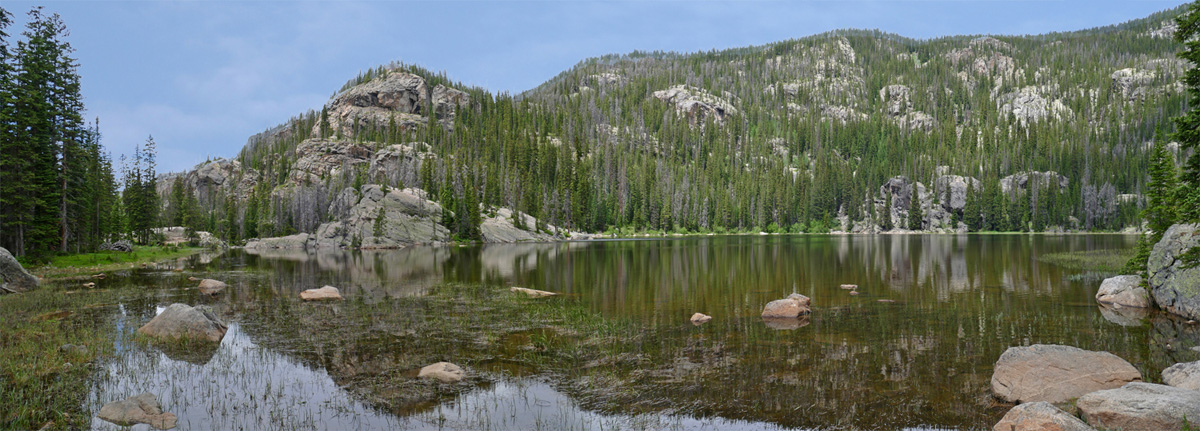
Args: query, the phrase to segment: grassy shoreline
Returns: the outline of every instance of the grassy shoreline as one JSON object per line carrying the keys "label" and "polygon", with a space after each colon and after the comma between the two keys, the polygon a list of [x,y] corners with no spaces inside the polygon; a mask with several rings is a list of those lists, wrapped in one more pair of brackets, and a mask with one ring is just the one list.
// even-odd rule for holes
{"label": "grassy shoreline", "polygon": [[43,282],[68,280],[103,272],[132,269],[143,265],[170,259],[175,259],[192,255],[205,249],[196,247],[152,246],[138,246],[133,252],[104,251],[56,256],[47,264],[28,267],[29,272],[42,279]]}

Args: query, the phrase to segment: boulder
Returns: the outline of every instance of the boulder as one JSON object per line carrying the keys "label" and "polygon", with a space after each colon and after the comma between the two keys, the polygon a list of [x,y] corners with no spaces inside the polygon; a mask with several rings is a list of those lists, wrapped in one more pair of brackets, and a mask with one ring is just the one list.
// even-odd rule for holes
{"label": "boulder", "polygon": [[339,290],[335,287],[328,285],[318,289],[308,289],[301,292],[300,295],[301,299],[308,301],[323,300],[344,300],[344,298],[340,295]]}
{"label": "boulder", "polygon": [[304,233],[286,236],[248,240],[243,248],[252,250],[275,249],[305,249],[311,235]]}
{"label": "boulder", "polygon": [[1062,403],[1094,391],[1117,388],[1129,382],[1141,380],[1140,372],[1128,362],[1108,352],[1089,351],[1069,346],[1036,344],[1022,347],[1011,347],[1004,352],[996,363],[991,381],[992,392],[1003,401],[1019,403],[1042,401],[1053,403]]}
{"label": "boulder", "polygon": [[859,286],[855,284],[842,284],[838,287],[841,289],[848,290],[856,290]]}
{"label": "boulder", "polygon": [[1143,277],[1136,275],[1121,275],[1103,280],[1095,297],[1098,302],[1118,308],[1123,307],[1144,308],[1151,307],[1149,295],[1145,288],[1141,287]]}
{"label": "boulder", "polygon": [[418,378],[429,378],[436,379],[442,382],[449,383],[455,383],[461,381],[465,375],[465,371],[460,367],[452,363],[446,362],[439,362],[434,364],[423,367],[418,374]]}
{"label": "boulder", "polygon": [[103,406],[98,413],[99,418],[121,426],[130,426],[138,424],[147,424],[158,429],[171,429],[176,427],[177,419],[175,414],[162,412],[159,404],[154,394],[147,392],[124,400],[111,402]]}
{"label": "boulder", "polygon": [[519,287],[510,287],[510,292],[521,293],[525,294],[531,298],[537,298],[551,296],[557,296],[557,293],[533,289]]}
{"label": "boulder", "polygon": [[807,296],[794,293],[787,298],[771,301],[765,306],[760,317],[773,319],[782,318],[796,318],[811,312],[810,306],[811,300]]}
{"label": "boulder", "polygon": [[39,280],[35,277],[27,272],[15,258],[10,253],[7,249],[0,247],[0,288],[0,294],[23,292],[37,288],[39,284]]}
{"label": "boulder", "polygon": [[[1200,361],[1185,363],[1178,363],[1169,367],[1162,372],[1163,382],[1167,385],[1184,389],[1200,391]],[[1200,417],[1194,417],[1195,420],[1200,424]]]}
{"label": "boulder", "polygon": [[1136,382],[1132,382],[1120,388],[1092,392],[1079,398],[1076,404],[1083,417],[1088,423],[1100,428],[1118,430],[1182,430],[1185,418],[1190,422],[1200,418],[1200,391],[1190,390],[1164,385]]}
{"label": "boulder", "polygon": [[1094,429],[1079,419],[1058,408],[1047,402],[1041,401],[1017,405],[1008,411],[1002,419],[992,427],[994,431],[1095,431]]}
{"label": "boulder", "polygon": [[712,317],[698,312],[691,315],[690,322],[695,325],[698,326],[708,322],[712,320]]}
{"label": "boulder", "polygon": [[218,319],[209,307],[205,306],[192,307],[185,304],[176,303],[169,306],[149,322],[136,331],[141,334],[152,337],[178,339],[186,337],[201,340],[207,340],[213,342],[219,342],[223,337],[227,329],[226,325]]}
{"label": "boulder", "polygon": [[1151,295],[1159,307],[1171,313],[1191,319],[1200,319],[1200,266],[1185,268],[1186,264],[1180,257],[1188,250],[1200,244],[1200,235],[1197,234],[1198,224],[1177,224],[1170,227],[1164,234],[1162,238],[1153,248],[1147,263],[1147,271]]}
{"label": "boulder", "polygon": [[229,286],[224,282],[212,279],[204,279],[199,282],[198,288],[201,294],[212,295],[219,293]]}

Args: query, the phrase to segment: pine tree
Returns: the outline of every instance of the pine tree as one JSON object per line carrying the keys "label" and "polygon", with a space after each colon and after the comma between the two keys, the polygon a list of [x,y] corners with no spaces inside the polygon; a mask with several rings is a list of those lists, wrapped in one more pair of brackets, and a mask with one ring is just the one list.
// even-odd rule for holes
{"label": "pine tree", "polygon": [[915,185],[913,188],[909,211],[908,228],[911,230],[922,230],[924,227],[924,215],[922,205],[920,201],[919,194]]}

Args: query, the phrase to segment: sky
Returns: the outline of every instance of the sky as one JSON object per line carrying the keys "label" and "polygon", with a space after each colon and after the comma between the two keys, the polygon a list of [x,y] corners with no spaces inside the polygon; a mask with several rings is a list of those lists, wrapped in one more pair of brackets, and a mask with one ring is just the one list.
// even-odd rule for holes
{"label": "sky", "polygon": [[210,158],[235,156],[250,136],[324,104],[336,90],[362,70],[397,61],[445,72],[451,79],[497,92],[517,93],[533,88],[587,58],[636,50],[690,52],[758,45],[846,28],[877,29],[919,39],[966,34],[1020,35],[1084,29],[1129,21],[1183,4],[1181,0],[1015,0],[993,1],[976,0],[710,1],[666,0],[636,1],[304,1],[185,1],[51,1],[38,3],[6,0],[0,5],[14,15],[8,43],[15,45],[26,23],[26,12],[36,5],[62,16],[71,34],[66,39],[76,51],[89,120],[98,117],[104,145],[116,159],[152,136],[157,144],[159,172],[182,171]]}

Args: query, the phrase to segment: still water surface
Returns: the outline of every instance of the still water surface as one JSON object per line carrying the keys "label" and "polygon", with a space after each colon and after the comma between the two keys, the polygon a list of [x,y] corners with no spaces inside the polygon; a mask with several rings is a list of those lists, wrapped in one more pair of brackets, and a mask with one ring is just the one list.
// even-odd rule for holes
{"label": "still water surface", "polygon": [[[146,270],[127,276],[124,282],[149,288],[146,297],[121,304],[113,313],[126,335],[118,340],[120,355],[103,370],[89,401],[91,408],[147,390],[158,394],[166,409],[179,415],[181,429],[957,429],[989,429],[1008,408],[990,399],[989,382],[993,364],[1006,347],[1039,343],[1066,344],[1086,349],[1109,351],[1133,363],[1148,381],[1158,381],[1162,369],[1177,362],[1199,360],[1200,331],[1194,326],[1162,315],[1122,316],[1098,308],[1093,300],[1099,277],[1041,262],[1038,257],[1055,252],[1132,248],[1137,237],[1116,235],[981,235],[807,236],[731,236],[458,247],[425,247],[373,252],[234,251],[217,257],[196,257],[176,263],[188,271]],[[305,289],[334,284],[355,301],[374,302],[426,293],[444,282],[526,287],[564,293],[607,319],[632,321],[650,334],[630,347],[630,354],[648,353],[660,363],[633,365],[620,381],[629,387],[571,391],[581,399],[561,393],[562,383],[537,373],[495,374],[488,383],[435,407],[404,415],[377,409],[341,389],[321,366],[260,345],[259,336],[238,325],[239,316],[253,311],[262,295],[294,295]],[[173,302],[200,303],[186,273],[227,280],[233,287],[216,306],[231,322],[229,334],[210,357],[178,358],[124,338],[162,307]],[[758,318],[763,304],[796,291],[813,298],[814,314],[792,325],[769,325]],[[714,316],[714,321],[696,328],[686,321],[694,311]],[[850,295],[840,284],[857,284],[859,295]],[[590,378],[583,372],[557,379]],[[97,418],[95,428],[115,428]]]}

